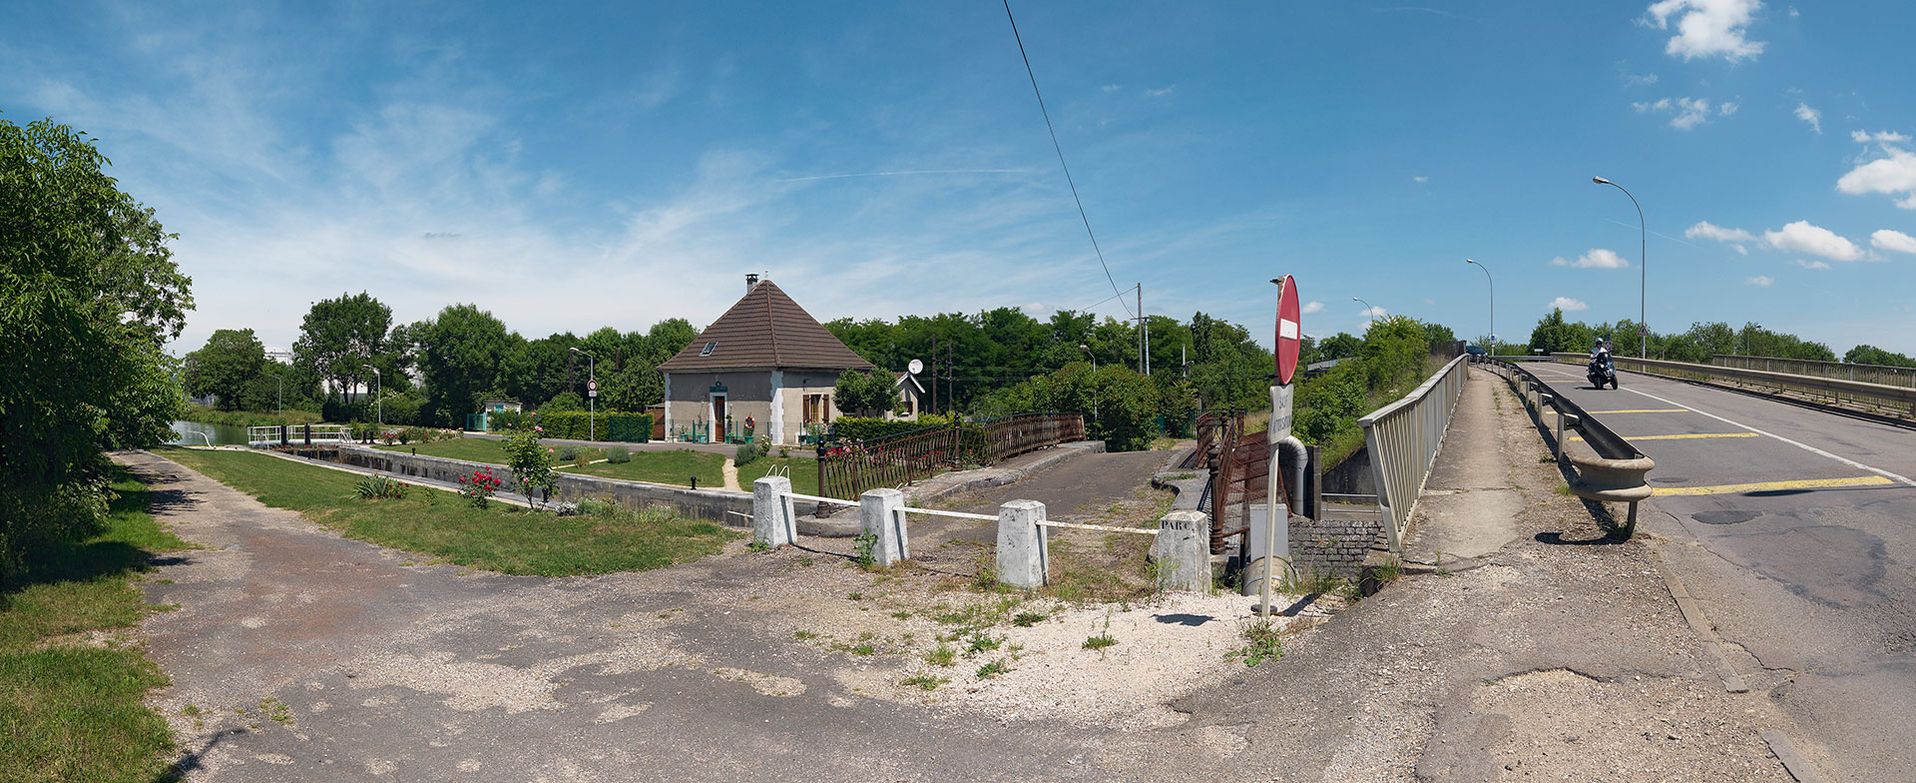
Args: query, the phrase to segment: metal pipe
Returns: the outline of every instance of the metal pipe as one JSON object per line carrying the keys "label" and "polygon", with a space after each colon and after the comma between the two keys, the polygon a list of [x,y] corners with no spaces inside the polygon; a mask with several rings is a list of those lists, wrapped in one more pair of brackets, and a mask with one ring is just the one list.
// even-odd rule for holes
{"label": "metal pipe", "polygon": [[1616,183],[1602,177],[1593,177],[1593,183],[1612,186],[1625,193],[1639,213],[1640,227],[1640,319],[1639,323],[1640,345],[1640,357],[1648,359],[1647,346],[1647,257],[1647,226],[1641,206],[1629,191]]}

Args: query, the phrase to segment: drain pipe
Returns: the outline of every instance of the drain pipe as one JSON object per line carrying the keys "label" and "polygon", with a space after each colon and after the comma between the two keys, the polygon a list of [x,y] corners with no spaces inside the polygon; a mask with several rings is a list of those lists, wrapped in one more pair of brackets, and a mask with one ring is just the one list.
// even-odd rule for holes
{"label": "drain pipe", "polygon": [[[1303,501],[1307,469],[1309,458],[1307,446],[1294,436],[1285,436],[1275,444],[1278,450],[1288,455],[1291,459],[1292,470],[1287,485],[1288,494],[1287,503],[1289,509],[1294,513],[1300,513],[1304,507]],[[1277,466],[1281,467],[1282,463],[1278,461]]]}

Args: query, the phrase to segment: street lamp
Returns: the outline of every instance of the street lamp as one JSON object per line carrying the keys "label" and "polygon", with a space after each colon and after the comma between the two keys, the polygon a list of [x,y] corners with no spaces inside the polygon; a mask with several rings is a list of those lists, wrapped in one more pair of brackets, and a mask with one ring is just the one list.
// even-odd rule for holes
{"label": "street lamp", "polygon": [[1496,334],[1494,324],[1494,279],[1486,266],[1472,259],[1466,258],[1467,264],[1474,265],[1483,270],[1490,284],[1489,301],[1490,340],[1489,353],[1494,356],[1495,352]]}
{"label": "street lamp", "polygon": [[383,382],[381,370],[365,363],[362,367],[373,372],[375,376],[376,386],[375,394],[377,427],[383,429]]}
{"label": "street lamp", "polygon": [[1363,304],[1366,307],[1365,314],[1368,323],[1374,316],[1374,312],[1378,309],[1369,304],[1368,302],[1357,297],[1352,297],[1353,301]]}
{"label": "street lamp", "polygon": [[1094,399],[1094,405],[1093,422],[1097,421],[1099,417],[1099,402],[1096,384],[1096,359],[1095,354],[1087,344],[1081,343],[1078,347],[1089,356],[1093,374],[1092,383],[1092,387]]}
{"label": "street lamp", "polygon": [[1629,191],[1616,183],[1601,177],[1592,177],[1593,184],[1613,186],[1628,196],[1639,213],[1640,231],[1640,252],[1639,256],[1640,274],[1640,318],[1638,327],[1640,336],[1640,358],[1649,358],[1647,351],[1647,258],[1647,227],[1640,204]]}
{"label": "street lamp", "polygon": [[568,351],[585,356],[589,361],[588,413],[589,435],[588,440],[596,442],[596,416],[595,412],[596,390],[596,361],[593,355],[576,347],[569,347]]}

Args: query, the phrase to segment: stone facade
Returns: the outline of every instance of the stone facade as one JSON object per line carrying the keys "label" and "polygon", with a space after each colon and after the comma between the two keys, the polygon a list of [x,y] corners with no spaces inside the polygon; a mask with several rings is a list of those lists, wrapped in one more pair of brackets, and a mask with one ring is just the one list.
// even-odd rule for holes
{"label": "stone facade", "polygon": [[1349,578],[1358,576],[1367,557],[1383,538],[1381,523],[1377,519],[1343,518],[1314,520],[1293,515],[1290,531],[1290,552],[1294,571],[1300,576],[1331,576]]}

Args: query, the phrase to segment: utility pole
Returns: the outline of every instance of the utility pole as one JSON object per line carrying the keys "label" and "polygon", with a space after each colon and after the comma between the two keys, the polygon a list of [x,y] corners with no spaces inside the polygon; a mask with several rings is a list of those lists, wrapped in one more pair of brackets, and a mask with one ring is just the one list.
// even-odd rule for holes
{"label": "utility pole", "polygon": [[931,352],[932,371],[931,376],[931,412],[936,415],[938,411],[938,374],[939,370],[937,346],[937,338],[935,334],[932,339]]}
{"label": "utility pole", "polygon": [[1142,304],[1142,288],[1141,283],[1136,284],[1137,300],[1137,318],[1139,326],[1137,338],[1139,357],[1137,367],[1140,372],[1148,374],[1146,351],[1145,325],[1144,312]]}

